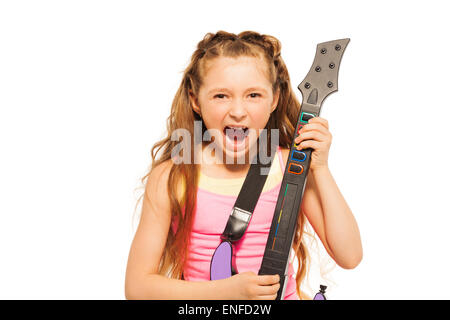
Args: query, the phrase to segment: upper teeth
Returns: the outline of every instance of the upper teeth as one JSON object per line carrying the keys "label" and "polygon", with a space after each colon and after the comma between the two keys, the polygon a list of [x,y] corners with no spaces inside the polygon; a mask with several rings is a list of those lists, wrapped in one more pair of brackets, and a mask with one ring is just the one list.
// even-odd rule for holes
{"label": "upper teeth", "polygon": [[227,126],[226,129],[228,128],[236,130],[244,130],[247,128],[245,127],[235,127]]}
{"label": "upper teeth", "polygon": [[238,138],[243,138],[247,136],[249,132],[247,127],[234,127],[226,126],[224,130],[224,134],[225,134],[228,136],[234,136]]}

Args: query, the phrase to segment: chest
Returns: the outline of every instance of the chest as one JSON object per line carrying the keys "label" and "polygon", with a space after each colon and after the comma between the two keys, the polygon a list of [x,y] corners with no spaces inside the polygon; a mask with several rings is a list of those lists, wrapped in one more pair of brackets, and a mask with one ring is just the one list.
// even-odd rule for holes
{"label": "chest", "polygon": [[[199,189],[197,196],[197,200],[192,230],[195,233],[218,235],[222,234],[230,215],[236,200],[236,196],[227,196],[215,194],[207,191]],[[267,192],[262,193],[255,208],[247,230],[248,233],[257,232],[268,232],[271,224],[280,186],[279,186]]]}

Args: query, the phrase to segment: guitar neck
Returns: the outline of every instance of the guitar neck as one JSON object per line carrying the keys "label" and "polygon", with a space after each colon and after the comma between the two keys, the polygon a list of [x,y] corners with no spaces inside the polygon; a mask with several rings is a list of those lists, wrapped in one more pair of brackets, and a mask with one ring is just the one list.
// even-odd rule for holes
{"label": "guitar neck", "polygon": [[[285,288],[287,281],[286,276],[288,273],[288,263],[290,251],[294,238],[299,211],[303,195],[309,169],[312,149],[297,150],[296,145],[292,142],[276,205],[272,222],[259,274],[264,275],[279,274],[280,278],[280,290],[278,291],[277,300],[283,299]],[[302,107],[298,119],[294,140],[298,136],[298,132],[305,123],[312,117],[319,116],[318,111]]]}
{"label": "guitar neck", "polygon": [[317,44],[315,58],[308,74],[298,87],[302,94],[303,100],[298,117],[296,128],[291,146],[287,163],[275,209],[273,218],[259,274],[263,275],[280,274],[280,288],[276,299],[283,299],[287,281],[289,255],[295,234],[298,216],[309,169],[312,149],[297,150],[294,141],[303,125],[307,123],[310,118],[318,117],[324,99],[330,94],[338,90],[338,72],[343,53],[350,39],[346,38]]}

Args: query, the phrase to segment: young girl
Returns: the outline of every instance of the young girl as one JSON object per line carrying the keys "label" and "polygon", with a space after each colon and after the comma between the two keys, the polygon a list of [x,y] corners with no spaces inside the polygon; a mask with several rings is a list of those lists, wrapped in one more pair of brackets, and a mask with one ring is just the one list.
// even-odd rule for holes
{"label": "young girl", "polygon": [[[167,122],[168,136],[152,146],[152,170],[141,180],[145,185],[141,218],[130,250],[126,274],[125,293],[127,299],[275,299],[279,287],[279,275],[257,275],[262,259],[298,116],[300,105],[291,87],[288,71],[280,55],[281,44],[276,38],[249,31],[236,34],[220,31],[215,34],[209,33],[199,42],[173,101],[171,113]],[[328,123],[324,118],[317,117],[311,119],[301,130],[296,140],[299,149],[312,148],[310,168],[301,206],[293,248],[299,266],[296,275],[290,259],[285,299],[305,298],[300,287],[308,266],[308,253],[303,241],[305,220],[309,221],[330,256],[344,269],[356,268],[362,258],[362,247],[358,227],[351,211],[336,185],[327,164],[331,138]],[[261,132],[264,128],[270,137],[271,129],[279,129],[279,143],[267,179],[245,235],[235,244],[236,265],[239,273],[227,279],[209,281],[211,257],[221,241],[220,237],[250,166],[249,149],[258,142],[258,134],[240,135],[250,130]],[[215,132],[213,142],[194,140],[196,123],[201,123],[201,134]],[[177,129],[184,129],[183,146],[192,148],[182,149],[183,162],[178,155],[180,140],[175,138]],[[156,159],[155,148],[164,150],[160,158]],[[217,147],[212,150],[207,148],[213,143]]]}

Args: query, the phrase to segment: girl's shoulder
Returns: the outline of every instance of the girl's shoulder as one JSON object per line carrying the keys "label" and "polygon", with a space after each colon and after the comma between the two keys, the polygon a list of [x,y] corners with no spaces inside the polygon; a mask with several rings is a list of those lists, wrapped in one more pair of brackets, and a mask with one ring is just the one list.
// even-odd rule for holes
{"label": "girl's shoulder", "polygon": [[[171,170],[174,165],[173,160],[169,159],[160,163],[153,168],[152,168],[148,177],[146,189],[148,196],[153,196],[154,199],[158,199],[160,203],[169,204],[169,189],[168,183],[169,177]],[[182,181],[180,186],[177,189],[177,200],[181,201],[184,188],[184,181]]]}

